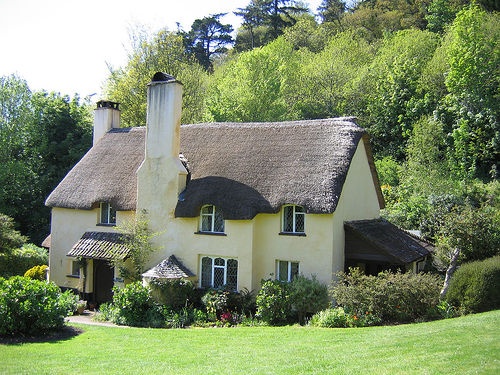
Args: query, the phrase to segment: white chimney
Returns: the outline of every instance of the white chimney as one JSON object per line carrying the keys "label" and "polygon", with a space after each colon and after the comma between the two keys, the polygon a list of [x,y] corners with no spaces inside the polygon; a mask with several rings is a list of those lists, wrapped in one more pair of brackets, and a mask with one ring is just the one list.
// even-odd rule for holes
{"label": "white chimney", "polygon": [[101,100],[97,102],[97,107],[94,113],[93,140],[93,145],[95,145],[107,132],[113,128],[120,128],[120,116],[119,103],[108,101]]}
{"label": "white chimney", "polygon": [[185,188],[187,172],[179,159],[180,145],[180,125],[182,105],[182,84],[172,76],[162,73],[156,73],[148,85],[147,114],[145,148],[145,158],[137,172],[137,213],[144,209],[149,213],[150,222],[160,226],[154,230],[160,230],[170,218],[174,218],[174,212],[178,199],[179,193]]}
{"label": "white chimney", "polygon": [[147,100],[146,157],[147,158],[171,157],[177,160],[179,159],[180,145],[180,125],[182,105],[182,84],[172,76],[162,73],[156,73],[153,78],[152,82],[148,83]]}

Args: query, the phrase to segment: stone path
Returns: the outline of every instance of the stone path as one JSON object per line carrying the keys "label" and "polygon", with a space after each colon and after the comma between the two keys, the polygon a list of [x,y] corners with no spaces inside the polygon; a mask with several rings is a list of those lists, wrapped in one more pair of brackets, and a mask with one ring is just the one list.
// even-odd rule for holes
{"label": "stone path", "polygon": [[73,315],[66,318],[65,321],[68,323],[75,323],[93,325],[103,326],[114,327],[126,327],[124,326],[119,326],[110,322],[101,322],[92,320],[93,317],[95,313],[94,311],[85,310],[83,314],[81,315]]}

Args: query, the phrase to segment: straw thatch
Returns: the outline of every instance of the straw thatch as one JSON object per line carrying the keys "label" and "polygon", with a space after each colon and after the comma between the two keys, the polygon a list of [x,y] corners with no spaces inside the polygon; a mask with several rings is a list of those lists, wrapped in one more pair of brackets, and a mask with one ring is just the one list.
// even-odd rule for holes
{"label": "straw thatch", "polygon": [[144,159],[144,153],[145,133],[144,128],[123,128],[121,129],[113,129],[103,136],[72,169],[49,196],[46,201],[46,206],[77,209],[92,209],[99,202],[108,202],[117,210],[136,210],[137,182],[136,171]]}
{"label": "straw thatch", "polygon": [[175,213],[177,217],[194,217],[198,215],[200,207],[205,204],[213,204],[221,209],[225,219],[251,219],[258,213],[276,213],[283,204],[297,204],[303,206],[307,213],[333,213],[337,205],[352,157],[360,140],[365,133],[364,129],[356,125],[351,117],[330,119],[297,121],[273,123],[223,123],[188,125],[183,126],[181,130],[181,151],[189,161],[191,180],[177,206]]}
{"label": "straw thatch", "polygon": [[[307,213],[331,213],[335,211],[350,164],[358,143],[362,137],[368,147],[367,136],[363,128],[357,126],[352,118],[336,118],[330,119],[297,121],[273,123],[220,123],[185,125],[181,127],[181,151],[189,170],[191,179],[181,196],[175,211],[176,217],[194,217],[198,215],[200,207],[205,204],[212,204],[220,208],[226,219],[251,219],[258,213],[276,213],[283,204],[297,204],[303,206]],[[145,128],[114,129],[103,137],[68,174],[48,198],[46,204],[53,207],[89,209],[102,200],[108,202],[118,210],[134,210],[136,203],[136,172],[144,156],[144,138]],[[369,146],[367,152],[374,182],[379,195],[379,203],[383,208],[383,202]]]}
{"label": "straw thatch", "polygon": [[351,259],[374,261],[380,261],[398,264],[407,264],[421,259],[430,254],[433,249],[432,245],[422,239],[403,230],[383,219],[376,219],[372,220],[363,220],[344,222],[346,240],[345,245],[345,250],[346,258]]}
{"label": "straw thatch", "polygon": [[174,279],[194,277],[195,275],[187,268],[172,254],[169,258],[162,260],[159,264],[142,274],[143,277],[150,278],[170,279]]}
{"label": "straw thatch", "polygon": [[125,259],[131,250],[126,246],[124,235],[120,233],[104,232],[85,232],[81,238],[73,247],[67,255],[70,257],[77,257],[97,259],[105,260],[120,259]]}
{"label": "straw thatch", "polygon": [[49,234],[44,240],[41,245],[42,247],[46,248],[50,248],[51,246],[51,234]]}

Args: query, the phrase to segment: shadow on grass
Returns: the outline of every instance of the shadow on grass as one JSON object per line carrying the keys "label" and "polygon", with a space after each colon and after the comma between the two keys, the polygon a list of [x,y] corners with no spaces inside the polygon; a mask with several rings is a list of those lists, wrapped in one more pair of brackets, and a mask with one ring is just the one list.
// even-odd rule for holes
{"label": "shadow on grass", "polygon": [[83,329],[71,326],[66,325],[59,330],[50,332],[46,335],[42,336],[0,336],[0,345],[18,345],[28,343],[54,343],[71,339],[85,332]]}

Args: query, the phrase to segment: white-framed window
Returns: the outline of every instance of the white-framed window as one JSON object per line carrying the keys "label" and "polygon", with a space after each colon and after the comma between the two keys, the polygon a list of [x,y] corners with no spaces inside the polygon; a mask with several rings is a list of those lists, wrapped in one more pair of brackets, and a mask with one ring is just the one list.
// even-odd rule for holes
{"label": "white-framed window", "polygon": [[110,204],[105,202],[101,202],[100,205],[100,224],[111,225],[116,225],[116,211]]}
{"label": "white-framed window", "polygon": [[218,288],[225,285],[232,290],[237,290],[238,261],[236,259],[208,256],[202,256],[200,262],[200,287],[205,288]]}
{"label": "white-framed window", "polygon": [[283,207],[282,228],[282,233],[305,233],[305,212],[303,207],[295,205],[287,205]]}
{"label": "white-framed window", "polygon": [[222,213],[219,209],[212,205],[206,205],[201,208],[200,217],[200,229],[199,227],[200,232],[224,233],[224,221]]}
{"label": "white-framed window", "polygon": [[299,262],[288,261],[276,260],[276,279],[278,280],[285,281],[289,282],[293,280],[293,278],[299,275]]}
{"label": "white-framed window", "polygon": [[71,263],[71,276],[80,277],[80,264],[77,260],[73,260]]}

